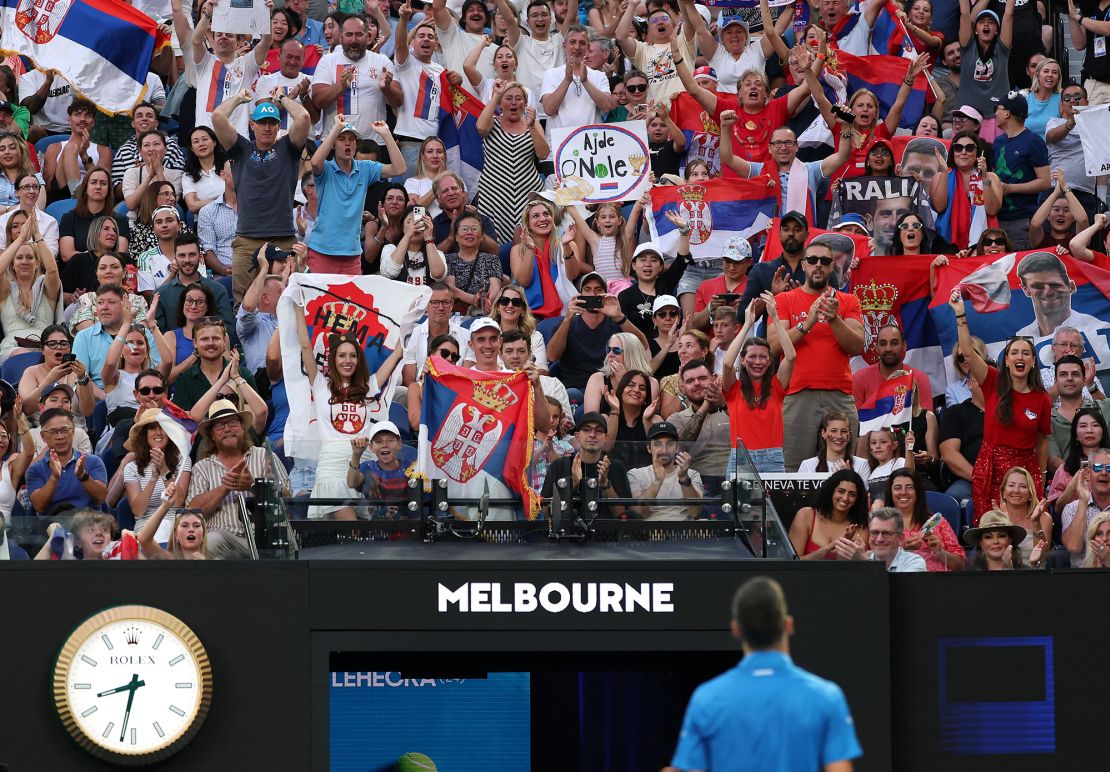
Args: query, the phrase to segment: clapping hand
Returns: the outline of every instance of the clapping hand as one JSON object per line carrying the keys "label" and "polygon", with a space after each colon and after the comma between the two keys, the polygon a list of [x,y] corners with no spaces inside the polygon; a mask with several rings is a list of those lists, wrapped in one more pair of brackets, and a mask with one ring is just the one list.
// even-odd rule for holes
{"label": "clapping hand", "polygon": [[223,477],[220,484],[232,491],[245,491],[250,489],[253,483],[253,479],[246,467],[246,457],[232,467]]}

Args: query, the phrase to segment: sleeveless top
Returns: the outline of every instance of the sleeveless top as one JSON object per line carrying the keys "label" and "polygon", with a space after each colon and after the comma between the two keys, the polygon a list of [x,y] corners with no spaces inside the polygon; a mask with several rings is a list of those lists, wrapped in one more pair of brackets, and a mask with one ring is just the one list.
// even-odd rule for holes
{"label": "sleeveless top", "polygon": [[175,359],[174,365],[180,364],[193,353],[195,349],[193,340],[185,336],[184,327],[171,330],[176,342]]}
{"label": "sleeveless top", "polygon": [[[815,509],[811,520],[804,548],[803,555],[809,555],[823,548],[812,541],[812,535],[818,515]],[[823,559],[830,560],[834,560],[838,559],[837,553],[833,550],[829,550]]]}
{"label": "sleeveless top", "polygon": [[10,522],[13,508],[17,495],[17,493],[11,482],[10,459],[0,463],[0,513],[4,514],[5,522]]}
{"label": "sleeveless top", "polygon": [[[99,146],[90,142],[88,149],[88,153],[94,167],[98,166],[100,159],[99,155],[100,151]],[[76,160],[83,177],[88,170],[79,155]],[[69,139],[59,142],[59,159],[70,141]]]}

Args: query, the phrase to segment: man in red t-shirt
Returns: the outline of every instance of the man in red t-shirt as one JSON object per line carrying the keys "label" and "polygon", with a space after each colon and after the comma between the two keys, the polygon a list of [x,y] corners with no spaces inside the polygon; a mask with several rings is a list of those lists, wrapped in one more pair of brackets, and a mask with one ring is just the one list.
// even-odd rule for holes
{"label": "man in red t-shirt", "polygon": [[[699,284],[695,293],[695,312],[690,320],[689,327],[706,330],[712,322],[713,314],[719,306],[727,304],[736,308],[745,289],[747,280],[747,273],[750,267],[753,254],[750,242],[742,237],[734,237],[727,242],[722,254],[722,276],[704,280]],[[735,294],[736,298],[721,297]]]}
{"label": "man in red t-shirt", "polygon": [[[786,470],[796,471],[800,462],[816,454],[820,423],[827,412],[838,411],[849,415],[852,432],[858,434],[858,420],[852,392],[852,375],[849,363],[851,357],[862,353],[866,344],[860,304],[854,295],[837,291],[828,285],[834,269],[833,251],[828,244],[816,241],[808,245],[802,263],[806,277],[805,285],[776,296],[779,315],[798,355],[783,407],[784,430],[783,449]],[[782,352],[778,326],[768,331],[772,354],[779,357]]]}
{"label": "man in red t-shirt", "polygon": [[[918,401],[924,410],[933,410],[931,387],[928,376],[923,370],[905,367],[904,361],[907,349],[902,331],[896,323],[889,323],[879,329],[875,343],[875,351],[879,358],[877,363],[860,368],[853,373],[853,394],[857,409],[872,402],[882,383],[899,371],[907,370],[912,372]],[[917,464],[929,463],[933,460],[925,449],[924,438],[922,438],[914,457]],[[856,454],[866,458],[867,435],[859,437]]]}

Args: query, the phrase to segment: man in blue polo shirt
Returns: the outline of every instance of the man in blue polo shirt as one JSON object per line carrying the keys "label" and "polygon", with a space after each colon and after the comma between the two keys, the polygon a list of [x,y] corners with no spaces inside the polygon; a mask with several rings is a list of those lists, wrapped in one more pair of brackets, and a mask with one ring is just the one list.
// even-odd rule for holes
{"label": "man in blue polo shirt", "polygon": [[50,408],[40,416],[41,433],[49,449],[42,459],[32,464],[27,471],[27,487],[32,506],[39,515],[49,515],[72,508],[99,507],[107,495],[107,477],[105,465],[97,455],[75,452],[73,445],[75,427],[71,413],[61,408]]}
{"label": "man in blue polo shirt", "polygon": [[[130,328],[125,324],[124,303],[129,302],[126,291],[118,285],[103,285],[96,290],[96,313],[98,321],[93,325],[78,332],[74,340],[72,350],[77,359],[85,366],[87,375],[99,389],[103,388],[101,373],[114,337],[119,336],[123,343]],[[161,361],[152,335],[149,329],[144,329],[151,360],[151,366],[156,367]],[[97,398],[103,398],[103,392],[97,391]]]}
{"label": "man in blue polo shirt", "polygon": [[996,122],[1000,133],[994,141],[992,150],[994,169],[1002,183],[1003,203],[998,216],[998,224],[1010,237],[1016,250],[1030,250],[1029,229],[1030,219],[1037,210],[1039,193],[1050,189],[1051,183],[1047,145],[1041,136],[1025,128],[1029,107],[1026,97],[1017,90],[1000,99],[994,96]]}
{"label": "man in blue polo shirt", "polygon": [[851,772],[853,759],[862,755],[846,700],[839,687],[794,665],[788,653],[788,640],[794,629],[780,584],[769,578],[759,576],[742,585],[733,600],[731,630],[743,645],[744,657],[737,667],[698,687],[690,699],[672,766],[678,770],[716,772],[794,772],[798,770],[821,770],[825,772]]}
{"label": "man in blue polo shirt", "polygon": [[[407,165],[395,140],[384,121],[374,121],[371,126],[384,142],[390,157],[398,162],[384,165],[375,161],[354,159],[360,137],[356,127],[347,121],[343,115],[337,115],[333,126],[317,148],[311,160],[311,167],[316,181],[318,200],[318,215],[315,227],[309,237],[307,263],[313,273],[360,275],[363,247],[361,237],[363,207],[368,187],[381,179],[406,174]],[[334,146],[334,160],[327,160]]]}

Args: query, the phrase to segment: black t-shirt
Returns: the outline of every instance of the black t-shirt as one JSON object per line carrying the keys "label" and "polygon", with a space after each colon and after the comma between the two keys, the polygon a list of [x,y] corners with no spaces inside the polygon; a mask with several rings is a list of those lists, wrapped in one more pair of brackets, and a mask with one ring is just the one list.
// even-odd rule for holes
{"label": "black t-shirt", "polygon": [[649,294],[641,290],[635,279],[633,285],[618,293],[617,298],[626,317],[649,339],[656,334],[652,316],[652,305],[657,295],[674,295],[675,289],[682,277],[688,264],[688,255],[677,256],[656,280],[653,294]]}
{"label": "black t-shirt", "polygon": [[[553,494],[554,486],[557,480],[564,477],[570,479],[572,475],[572,464],[575,456],[567,456],[556,459],[548,468],[541,493],[544,498],[550,498]],[[608,473],[608,477],[618,498],[631,498],[631,492],[627,477],[627,468],[623,462],[616,458],[610,456],[610,465]],[[583,462],[583,479],[597,479],[597,464]],[[602,507],[602,516],[609,516],[609,507]],[[581,482],[579,488],[574,494],[581,497]]]}
{"label": "black t-shirt", "polygon": [[[59,225],[59,238],[69,236],[74,238],[75,248],[79,251],[87,250],[88,230],[92,223],[100,214],[84,217],[78,216],[75,210],[71,210],[63,215]],[[117,225],[118,232],[121,238],[129,238],[129,231],[127,218],[115,213],[112,213]],[[95,283],[87,287],[91,289],[95,288]]]}
{"label": "black t-shirt", "polygon": [[969,399],[961,403],[947,408],[943,413],[940,422],[938,444],[951,439],[960,439],[960,452],[969,464],[975,464],[983,439],[984,423],[984,412]]}
{"label": "black t-shirt", "polygon": [[[1041,29],[1043,22],[1037,6],[1037,0],[1016,0],[1014,8],[1012,42],[1008,68],[1010,89],[1028,88],[1031,84],[1024,68],[1035,53],[1044,53]],[[999,19],[1003,18],[1006,3],[1001,0],[992,0],[988,8],[998,14]]]}
{"label": "black t-shirt", "polygon": [[[1086,41],[1085,56],[1083,66],[1083,76],[1103,82],[1110,82],[1110,52],[1106,52],[1099,56],[1095,55],[1096,40],[1102,37],[1086,30]],[[1110,7],[1100,11],[1098,0],[1086,0],[1076,3],[1085,17],[1101,21],[1110,21]]]}
{"label": "black t-shirt", "polygon": [[605,358],[605,348],[610,337],[621,330],[611,318],[605,317],[596,329],[592,329],[578,316],[571,321],[567,336],[565,350],[560,360],[560,379],[567,388],[584,390],[589,377],[603,366]]}
{"label": "black t-shirt", "polygon": [[673,140],[668,139],[661,142],[649,142],[649,150],[651,158],[651,168],[657,179],[661,178],[665,174],[679,175],[682,158],[682,154],[675,152]]}
{"label": "black t-shirt", "polygon": [[[660,365],[653,374],[657,378],[662,378],[679,372],[680,362],[677,352],[672,351],[667,353]],[[662,349],[656,338],[652,337],[649,340],[649,355],[653,360]]]}
{"label": "black t-shirt", "polygon": [[64,292],[71,293],[80,288],[90,292],[94,290],[100,285],[96,276],[96,266],[97,258],[87,251],[74,254],[61,268],[60,275]]}

